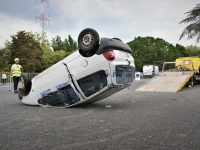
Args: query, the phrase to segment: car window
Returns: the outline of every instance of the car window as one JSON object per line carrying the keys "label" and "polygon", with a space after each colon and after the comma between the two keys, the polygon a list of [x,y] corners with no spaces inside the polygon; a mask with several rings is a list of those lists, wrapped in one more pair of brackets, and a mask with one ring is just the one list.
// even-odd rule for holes
{"label": "car window", "polygon": [[122,65],[117,65],[116,68],[116,80],[117,84],[127,84],[132,82],[134,78],[134,68],[132,66]]}
{"label": "car window", "polygon": [[92,95],[93,94],[94,94],[102,89],[106,86],[107,86],[107,77],[105,71],[101,70],[102,71],[99,71],[90,75],[80,79],[76,82],[78,82],[78,84],[83,92],[87,97]]}
{"label": "car window", "polygon": [[61,92],[64,96],[64,100],[65,99],[64,103],[70,105],[75,103],[79,101],[80,101],[80,99],[75,92],[71,85],[70,84],[68,85],[67,86],[62,88],[58,90],[60,94]]}
{"label": "car window", "polygon": [[80,99],[74,91],[70,84],[68,85],[67,85],[63,87],[59,87],[57,91],[50,93],[44,95],[43,98],[39,99],[38,103],[44,105],[57,106],[64,106],[71,105],[79,101],[80,101]]}

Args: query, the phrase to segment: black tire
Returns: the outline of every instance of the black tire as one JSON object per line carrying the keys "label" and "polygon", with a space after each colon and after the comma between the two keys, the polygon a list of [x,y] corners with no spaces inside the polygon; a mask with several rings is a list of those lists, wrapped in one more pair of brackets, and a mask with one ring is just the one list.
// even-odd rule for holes
{"label": "black tire", "polygon": [[95,50],[94,52],[90,51],[92,52],[83,51],[82,49],[79,49],[79,53],[84,57],[90,57],[94,55],[95,54]]}
{"label": "black tire", "polygon": [[31,80],[28,79],[27,75],[23,74],[21,76],[19,85],[18,90],[18,96],[21,100],[23,96],[27,96],[29,93],[31,89],[32,83],[31,84]]}
{"label": "black tire", "polygon": [[87,29],[82,30],[79,35],[78,38],[78,46],[80,50],[83,53],[80,53],[83,57],[85,53],[87,57],[94,55],[97,50],[99,46],[99,35],[96,30],[89,28],[85,28]]}

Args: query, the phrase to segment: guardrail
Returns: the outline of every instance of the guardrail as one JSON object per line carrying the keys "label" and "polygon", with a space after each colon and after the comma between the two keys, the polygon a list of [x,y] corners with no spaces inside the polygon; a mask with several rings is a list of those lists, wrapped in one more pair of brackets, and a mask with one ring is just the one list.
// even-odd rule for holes
{"label": "guardrail", "polygon": [[[4,72],[0,72],[0,83],[3,83],[2,78],[2,74],[4,73],[6,76],[6,83],[13,83],[13,80],[11,75],[10,72]],[[29,79],[31,79],[39,73],[24,73],[22,74],[26,74]]]}

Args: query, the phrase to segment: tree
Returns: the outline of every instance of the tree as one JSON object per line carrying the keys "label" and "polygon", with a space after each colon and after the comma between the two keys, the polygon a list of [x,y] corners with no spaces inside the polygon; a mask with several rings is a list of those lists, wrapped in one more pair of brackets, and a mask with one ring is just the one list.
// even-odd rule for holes
{"label": "tree", "polygon": [[3,71],[1,70],[6,71],[10,71],[10,69],[11,65],[9,64],[11,57],[11,42],[7,41],[5,43],[5,47],[1,49],[0,50],[0,71]]}
{"label": "tree", "polygon": [[187,17],[180,22],[181,23],[192,23],[190,24],[185,28],[180,36],[180,40],[181,39],[185,36],[187,36],[188,39],[192,39],[192,38],[196,37],[196,42],[198,43],[200,40],[200,4],[197,4],[193,9],[187,12],[186,11]]}
{"label": "tree", "polygon": [[143,66],[146,65],[152,64],[157,65],[160,67],[158,68],[162,68],[163,62],[166,61],[176,61],[174,60],[178,57],[183,57],[184,55],[183,56],[184,50],[183,52],[184,47],[180,45],[176,45],[178,46],[176,47],[162,39],[158,38],[148,37],[136,37],[134,40],[128,43],[129,45],[133,50],[133,56],[135,59],[136,68],[138,71],[142,71]]}
{"label": "tree", "polygon": [[60,50],[64,50],[64,44],[60,36],[57,35],[56,37],[52,39],[52,47],[54,51]]}
{"label": "tree", "polygon": [[187,52],[184,46],[180,45],[181,44],[176,44],[175,46],[178,51],[179,49],[179,51],[184,57],[188,56]]}
{"label": "tree", "polygon": [[43,53],[39,42],[38,41],[34,39],[34,34],[30,33],[31,32],[19,31],[16,35],[12,35],[11,48],[11,64],[16,57],[20,58],[20,63],[23,67],[24,70],[30,72],[40,72],[42,68],[42,66],[41,62]]}
{"label": "tree", "polygon": [[42,35],[38,34],[40,33],[37,33],[33,34],[33,36],[34,40],[39,42],[40,43],[40,47],[42,48],[43,53],[50,51],[53,51],[50,44],[48,38],[47,40],[47,36],[46,33]]}
{"label": "tree", "polygon": [[48,51],[48,52],[46,51],[43,56],[42,61],[42,68],[43,70],[46,69],[59,61],[63,59],[68,55],[70,55],[63,50],[60,50],[58,51]]}
{"label": "tree", "polygon": [[52,43],[51,45],[54,51],[63,50],[67,52],[72,52],[77,49],[77,44],[69,34],[68,38],[64,39],[64,41],[62,41],[60,36],[56,36],[56,37],[52,39]]}
{"label": "tree", "polygon": [[72,52],[78,48],[77,45],[77,44],[69,34],[68,39],[65,39],[64,42],[65,50],[69,52]]}
{"label": "tree", "polygon": [[186,49],[187,55],[190,56],[199,56],[200,58],[200,47],[195,46],[191,45],[192,46],[187,46]]}
{"label": "tree", "polygon": [[67,48],[64,44],[66,43],[61,40],[61,37],[57,36],[54,40],[53,38],[54,44],[54,49],[56,49],[56,51],[53,50],[47,38],[47,36],[41,36],[40,34],[36,33],[21,31],[20,31],[10,37],[13,39],[11,41],[6,41],[5,45],[4,47],[0,49],[0,70],[7,71],[9,71],[11,66],[14,62],[14,58],[18,57],[19,59],[20,57],[20,64],[22,64],[24,70],[28,72],[40,72],[44,70],[52,65],[56,63],[70,54],[77,48],[77,45],[70,35],[67,37],[69,38],[64,40],[67,41]]}

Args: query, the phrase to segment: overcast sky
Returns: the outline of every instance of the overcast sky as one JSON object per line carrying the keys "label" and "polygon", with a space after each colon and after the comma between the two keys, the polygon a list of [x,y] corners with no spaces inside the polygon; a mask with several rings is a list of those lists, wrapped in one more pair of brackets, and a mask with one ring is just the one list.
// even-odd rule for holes
{"label": "overcast sky", "polygon": [[[189,40],[185,39],[179,40],[179,37],[183,30],[186,24],[179,24],[180,21],[186,17],[185,13],[195,7],[199,0],[48,0],[49,3],[46,13],[49,17],[49,23],[47,23],[47,31],[49,39],[58,35],[62,37],[62,39],[66,38],[69,34],[76,40],[78,35],[81,30],[88,27],[96,29],[99,33],[101,37],[118,37],[127,42],[132,40],[138,36],[152,36],[156,38],[159,37],[173,44],[178,43],[185,46],[193,44],[194,45],[196,44],[195,40]],[[38,23],[35,22],[35,17],[40,15],[39,2],[42,0],[0,0],[0,47],[2,47],[5,40],[11,40],[10,36],[15,34],[21,30],[36,32],[41,33],[41,28]]]}

